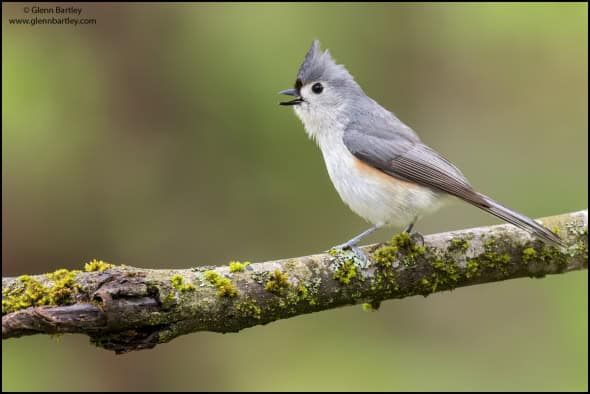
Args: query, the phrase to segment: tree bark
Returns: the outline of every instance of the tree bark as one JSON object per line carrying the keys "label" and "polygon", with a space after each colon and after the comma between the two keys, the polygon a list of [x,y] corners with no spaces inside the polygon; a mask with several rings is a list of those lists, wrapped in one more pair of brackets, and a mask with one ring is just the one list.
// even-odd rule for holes
{"label": "tree bark", "polygon": [[547,245],[509,224],[468,229],[424,236],[395,235],[389,243],[370,245],[362,248],[370,259],[366,262],[350,251],[332,251],[328,253],[250,264],[235,263],[219,267],[198,267],[182,270],[144,269],[127,266],[113,266],[97,261],[86,265],[86,271],[58,270],[51,274],[2,278],[3,296],[2,339],[38,334],[85,333],[98,346],[120,353],[153,347],[181,335],[198,331],[231,332],[289,317],[354,304],[365,303],[366,307],[376,309],[383,300],[429,294],[477,284],[524,277],[538,277],[588,268],[587,210],[541,219],[542,223],[567,241],[568,247],[559,249]]}

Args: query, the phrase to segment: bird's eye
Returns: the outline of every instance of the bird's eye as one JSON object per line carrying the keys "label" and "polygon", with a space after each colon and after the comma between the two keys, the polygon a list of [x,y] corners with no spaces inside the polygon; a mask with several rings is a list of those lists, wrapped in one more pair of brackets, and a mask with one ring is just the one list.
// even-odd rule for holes
{"label": "bird's eye", "polygon": [[315,83],[312,87],[312,91],[316,94],[320,94],[323,90],[324,88],[322,84],[320,83]]}

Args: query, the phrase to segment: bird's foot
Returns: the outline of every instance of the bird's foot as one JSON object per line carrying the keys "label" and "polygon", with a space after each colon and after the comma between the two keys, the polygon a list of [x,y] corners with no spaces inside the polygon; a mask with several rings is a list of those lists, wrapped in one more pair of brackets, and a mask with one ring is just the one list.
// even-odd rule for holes
{"label": "bird's foot", "polygon": [[412,241],[412,243],[421,245],[422,247],[424,244],[424,237],[418,232],[416,232],[412,231],[415,222],[413,222],[403,231],[409,235]]}
{"label": "bird's foot", "polygon": [[359,259],[362,264],[361,265],[364,269],[368,265],[369,261],[368,257],[359,247],[354,244],[349,243],[351,242],[347,242],[342,244],[332,247],[328,252],[333,255],[339,255],[343,253],[346,253],[345,250],[349,250],[353,252],[356,256],[351,256]]}
{"label": "bird's foot", "polygon": [[410,232],[412,233],[408,233],[412,241],[412,243],[420,246],[424,246],[424,239],[423,235],[417,232]]}

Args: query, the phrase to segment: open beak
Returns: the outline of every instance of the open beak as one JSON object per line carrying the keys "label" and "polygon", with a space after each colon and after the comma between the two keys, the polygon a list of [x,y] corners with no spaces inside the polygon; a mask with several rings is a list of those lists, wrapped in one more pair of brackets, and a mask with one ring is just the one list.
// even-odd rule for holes
{"label": "open beak", "polygon": [[294,96],[297,97],[293,100],[289,101],[285,101],[278,103],[281,105],[297,105],[304,101],[303,100],[299,95],[296,89],[288,89],[286,90],[280,91],[279,94]]}

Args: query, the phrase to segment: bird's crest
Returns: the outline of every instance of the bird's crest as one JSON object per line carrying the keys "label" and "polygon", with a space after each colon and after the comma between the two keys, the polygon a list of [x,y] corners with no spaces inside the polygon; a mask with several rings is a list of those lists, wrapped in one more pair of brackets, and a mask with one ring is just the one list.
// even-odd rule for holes
{"label": "bird's crest", "polygon": [[343,65],[338,65],[331,56],[328,49],[322,52],[320,48],[320,43],[316,38],[312,43],[298,72],[297,79],[300,86],[313,81],[333,81],[340,80],[344,81],[349,80],[353,80],[353,78]]}

